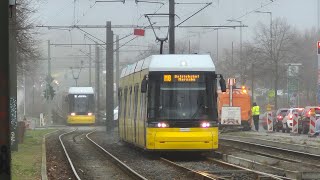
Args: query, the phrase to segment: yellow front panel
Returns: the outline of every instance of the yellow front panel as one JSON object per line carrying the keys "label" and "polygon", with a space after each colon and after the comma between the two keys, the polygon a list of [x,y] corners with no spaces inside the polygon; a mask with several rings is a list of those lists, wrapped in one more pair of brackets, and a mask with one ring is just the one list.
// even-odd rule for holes
{"label": "yellow front panel", "polygon": [[95,116],[79,115],[75,115],[77,116],[68,116],[67,123],[70,124],[94,124],[95,122]]}
{"label": "yellow front panel", "polygon": [[181,128],[183,129],[177,128],[147,128],[147,149],[154,150],[213,150],[218,148],[218,127],[212,128]]}

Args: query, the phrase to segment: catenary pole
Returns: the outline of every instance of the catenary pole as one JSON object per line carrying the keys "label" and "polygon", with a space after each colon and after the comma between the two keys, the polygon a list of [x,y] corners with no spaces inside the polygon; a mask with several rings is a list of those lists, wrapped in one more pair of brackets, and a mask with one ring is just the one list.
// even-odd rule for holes
{"label": "catenary pole", "polygon": [[50,87],[52,79],[51,72],[51,49],[50,40],[48,40],[48,68],[47,83],[46,90],[47,94],[49,97],[47,100],[47,123],[51,123],[52,121],[52,117],[51,113],[52,115],[51,108],[51,98]]}
{"label": "catenary pole", "polygon": [[113,69],[114,64],[113,55],[114,55],[113,50],[113,32],[111,29],[111,21],[107,21],[106,24],[107,27],[106,32],[106,128],[108,134],[112,131],[113,116],[114,102],[114,73]]}
{"label": "catenary pole", "polygon": [[9,52],[9,19],[12,20],[9,16],[8,10],[12,10],[12,6],[8,9],[9,5],[7,0],[4,1],[0,1],[0,61],[0,103],[1,101],[0,110],[0,129],[1,127],[0,134],[0,147],[1,149],[0,154],[2,159],[1,164],[2,162],[2,170],[5,170],[0,172],[0,179],[8,180],[10,179],[11,165],[10,167],[11,161],[10,134],[11,134],[12,130],[9,125],[11,124],[10,121],[12,118],[11,113],[9,109],[9,100],[12,93],[16,87],[13,90],[11,86],[9,71],[10,67]]}
{"label": "catenary pole", "polygon": [[169,0],[169,54],[174,54],[175,52],[175,0]]}
{"label": "catenary pole", "polygon": [[98,45],[96,45],[95,48],[95,85],[96,99],[95,97],[96,101],[96,119],[101,120],[99,119],[100,117],[100,57],[99,52],[100,54],[99,50],[100,50]]}
{"label": "catenary pole", "polygon": [[89,85],[91,88],[92,84],[92,76],[91,78],[92,74],[92,58],[91,45],[89,45]]}
{"label": "catenary pole", "polygon": [[[11,150],[13,151],[17,151],[18,149],[17,122],[17,66],[16,68],[17,60],[16,38],[17,33],[16,30],[16,4],[10,6],[9,29],[9,48],[10,46],[9,53],[9,73],[10,101],[10,122],[11,128],[10,132],[11,136]],[[6,9],[7,13],[8,9]]]}
{"label": "catenary pole", "polygon": [[[120,76],[119,63],[120,59],[119,58],[119,35],[116,35],[116,95],[115,93],[116,97],[118,96],[119,82]],[[116,104],[118,107],[119,103],[118,98],[114,98],[116,99]]]}

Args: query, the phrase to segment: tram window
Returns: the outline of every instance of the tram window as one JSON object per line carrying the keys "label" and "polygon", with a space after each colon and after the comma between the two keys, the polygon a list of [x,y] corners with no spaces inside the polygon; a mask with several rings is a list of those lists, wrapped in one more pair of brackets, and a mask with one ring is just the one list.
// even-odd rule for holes
{"label": "tram window", "polygon": [[137,85],[135,85],[134,90],[134,118],[135,120],[137,116],[137,112],[138,100],[138,92],[139,86]]}
{"label": "tram window", "polygon": [[126,116],[127,112],[126,113],[127,107],[127,94],[128,90],[127,86],[124,90],[124,122],[126,120]]}
{"label": "tram window", "polygon": [[131,97],[132,93],[132,87],[130,87],[129,90],[130,91],[129,94],[130,92],[129,99],[129,108],[128,115],[129,119],[131,117],[131,113],[132,105],[131,103],[132,99],[132,95]]}
{"label": "tram window", "polygon": [[121,99],[122,95],[122,90],[123,89],[119,88],[118,93],[118,103],[119,107],[118,112],[118,118],[120,118],[122,113],[122,97]]}
{"label": "tram window", "polygon": [[145,112],[145,104],[144,106],[145,102],[145,98],[146,94],[145,93],[141,93],[140,102],[140,119],[144,120],[145,116],[144,114]]}

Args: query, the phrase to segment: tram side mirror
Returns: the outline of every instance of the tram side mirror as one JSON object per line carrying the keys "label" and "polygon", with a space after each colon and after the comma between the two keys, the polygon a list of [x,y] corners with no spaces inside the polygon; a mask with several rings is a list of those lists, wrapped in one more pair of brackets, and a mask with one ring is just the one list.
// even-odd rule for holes
{"label": "tram side mirror", "polygon": [[220,80],[219,81],[221,89],[222,92],[226,92],[226,83],[222,75],[220,75]]}
{"label": "tram side mirror", "polygon": [[146,79],[146,78],[145,76],[141,83],[141,93],[146,93],[147,89],[147,83],[148,83]]}

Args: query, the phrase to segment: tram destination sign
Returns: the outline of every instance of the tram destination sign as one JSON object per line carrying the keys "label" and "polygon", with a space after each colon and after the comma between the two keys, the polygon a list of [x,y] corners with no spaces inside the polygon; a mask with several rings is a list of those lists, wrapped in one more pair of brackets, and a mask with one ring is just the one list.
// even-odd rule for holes
{"label": "tram destination sign", "polygon": [[163,81],[166,82],[198,82],[200,78],[200,75],[198,74],[164,74],[163,77]]}

